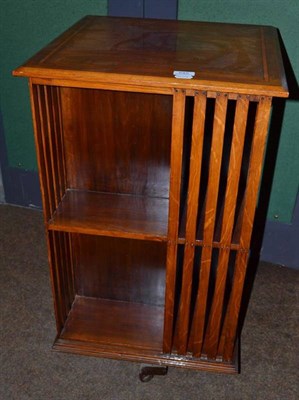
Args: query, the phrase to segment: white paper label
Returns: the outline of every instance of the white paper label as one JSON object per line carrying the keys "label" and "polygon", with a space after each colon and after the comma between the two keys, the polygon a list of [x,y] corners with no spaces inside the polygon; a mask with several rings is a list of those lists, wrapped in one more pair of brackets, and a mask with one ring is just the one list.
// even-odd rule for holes
{"label": "white paper label", "polygon": [[175,78],[184,79],[191,79],[195,76],[195,72],[191,71],[174,71],[173,74]]}

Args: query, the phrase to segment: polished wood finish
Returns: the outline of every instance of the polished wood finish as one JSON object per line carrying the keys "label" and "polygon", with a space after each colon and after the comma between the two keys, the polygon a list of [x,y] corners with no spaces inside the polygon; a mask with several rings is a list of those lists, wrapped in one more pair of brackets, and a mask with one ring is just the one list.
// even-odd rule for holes
{"label": "polished wood finish", "polygon": [[[79,89],[73,88],[61,88],[62,120],[64,131],[64,141],[65,161],[69,188],[115,193],[131,194],[169,198],[169,172],[172,102],[172,97],[153,94],[146,94],[116,91]],[[151,162],[144,163],[145,158]],[[78,169],[82,172],[77,173]]]}
{"label": "polished wood finish", "polygon": [[47,227],[52,230],[111,236],[152,240],[167,241],[168,199],[138,196],[76,190],[67,190],[63,198],[49,222]]}
{"label": "polished wood finish", "polygon": [[168,244],[166,267],[166,286],[165,309],[164,338],[163,347],[164,353],[170,353],[172,346],[174,307],[176,274],[177,254],[177,241],[179,225],[180,197],[180,193],[182,166],[183,142],[184,121],[185,109],[185,92],[176,90],[174,95],[173,108],[171,155],[170,195],[169,211]]}
{"label": "polished wood finish", "polygon": [[241,247],[244,251],[239,251],[237,255],[234,279],[229,303],[220,343],[219,353],[223,355],[223,359],[227,360],[231,359],[234,347],[238,319],[245,276],[251,237],[254,219],[255,207],[257,200],[265,148],[271,107],[271,98],[267,97],[262,97],[258,105],[254,129],[254,133],[249,165],[246,190],[244,200],[244,206],[242,210],[242,220],[239,239]]}
{"label": "polished wood finish", "polygon": [[240,96],[237,101],[236,107],[232,142],[230,156],[226,190],[220,240],[221,245],[219,253],[219,257],[217,273],[215,284],[215,291],[208,324],[204,348],[204,352],[210,358],[215,358],[217,354],[217,350],[221,320],[226,280],[227,276],[230,252],[229,247],[231,242],[238,189],[239,179],[241,171],[242,152],[244,144],[247,116],[249,103],[246,98]]}
{"label": "polished wood finish", "polygon": [[[62,351],[202,370],[235,373],[238,367],[237,345],[239,316],[265,149],[273,96],[288,96],[275,28],[244,25],[97,17],[86,17],[16,70],[13,75],[29,77],[32,109],[57,330],[54,348]],[[173,78],[173,70],[194,71],[195,77],[189,80]]]}
{"label": "polished wood finish", "polygon": [[212,257],[212,246],[216,214],[216,210],[218,194],[221,162],[224,136],[226,112],[227,106],[227,98],[226,94],[221,94],[216,98],[213,132],[209,170],[209,178],[207,190],[204,220],[204,228],[203,247],[201,260],[199,284],[194,317],[194,324],[194,336],[193,351],[196,356],[200,356],[202,347],[205,319],[206,321],[206,310],[209,284],[210,272]]}
{"label": "polished wood finish", "polygon": [[[276,29],[272,27],[248,25],[179,21],[164,21],[88,16],[42,50],[24,65],[15,71],[15,75],[42,78],[60,79],[109,84],[114,83],[133,86],[145,86],[222,91],[229,87],[231,92],[250,94],[265,94],[287,97],[287,88],[280,56]],[[193,71],[197,74],[192,81],[178,80],[173,77],[173,70]]]}
{"label": "polished wood finish", "polygon": [[76,296],[72,309],[67,319],[63,330],[60,337],[65,340],[76,340],[84,342],[104,343],[106,346],[113,345],[132,348],[142,348],[153,351],[155,353],[159,352],[162,344],[163,330],[163,307],[151,306],[144,304],[129,302],[125,302]]}
{"label": "polished wood finish", "polygon": [[192,288],[192,275],[195,250],[196,224],[197,219],[199,190],[201,170],[203,144],[206,101],[206,95],[203,93],[196,93],[194,99],[194,115],[192,131],[192,140],[190,160],[190,171],[188,188],[187,207],[186,234],[186,240],[184,250],[183,275],[182,280],[182,290],[178,316],[176,342],[175,346],[180,354],[185,354],[187,347],[189,319],[190,315],[185,311],[190,309],[191,294]]}
{"label": "polished wood finish", "polygon": [[76,261],[74,268],[75,289],[77,294],[82,296],[115,300],[155,305],[164,307],[165,299],[165,265],[167,245],[160,242],[90,235],[80,234],[73,234],[73,242],[76,247]]}

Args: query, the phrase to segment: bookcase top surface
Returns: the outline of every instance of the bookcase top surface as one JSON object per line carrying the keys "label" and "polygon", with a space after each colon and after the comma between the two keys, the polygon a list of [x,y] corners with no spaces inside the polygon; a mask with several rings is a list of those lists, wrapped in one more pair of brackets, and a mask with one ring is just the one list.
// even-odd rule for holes
{"label": "bookcase top surface", "polygon": [[[183,87],[193,89],[226,90],[235,92],[283,97],[288,97],[288,92],[280,50],[277,29],[269,26],[265,26],[200,22],[87,16],[73,26],[20,67],[13,72],[15,76],[25,76],[35,78],[71,80],[90,82],[119,82],[123,84],[175,88]],[[174,78],[174,71],[194,72],[192,79]]]}

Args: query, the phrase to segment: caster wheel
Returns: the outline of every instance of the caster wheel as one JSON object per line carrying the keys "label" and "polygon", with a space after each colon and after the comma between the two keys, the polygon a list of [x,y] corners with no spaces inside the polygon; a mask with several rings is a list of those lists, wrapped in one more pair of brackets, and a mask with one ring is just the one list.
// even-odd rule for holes
{"label": "caster wheel", "polygon": [[166,375],[168,370],[168,367],[164,366],[143,366],[139,374],[139,378],[141,382],[145,383],[151,381],[155,375]]}

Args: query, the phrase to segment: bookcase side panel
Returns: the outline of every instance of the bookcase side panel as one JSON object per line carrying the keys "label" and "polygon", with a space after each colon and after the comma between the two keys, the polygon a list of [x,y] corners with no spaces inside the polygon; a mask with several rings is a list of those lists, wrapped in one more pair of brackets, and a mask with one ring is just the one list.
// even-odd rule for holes
{"label": "bookcase side panel", "polygon": [[[60,91],[58,87],[38,85],[34,85],[30,80],[30,91],[34,130],[36,148],[39,170],[39,175],[42,195],[45,227],[63,196],[66,189],[66,176],[64,164],[63,137],[63,130],[61,118],[61,114]],[[72,248],[69,233],[56,233],[48,232],[46,228],[46,235],[52,290],[54,302],[57,331],[60,332],[63,326],[75,296],[72,266]]]}

